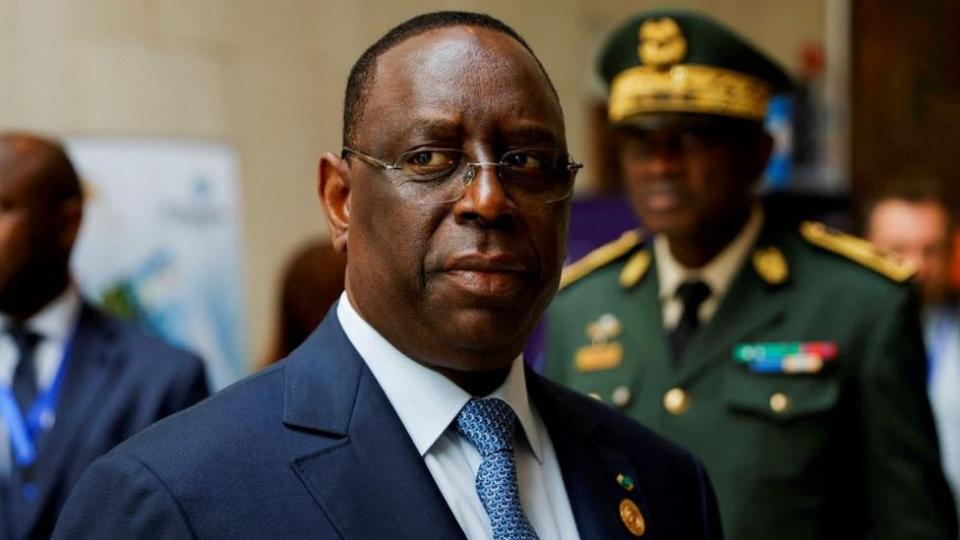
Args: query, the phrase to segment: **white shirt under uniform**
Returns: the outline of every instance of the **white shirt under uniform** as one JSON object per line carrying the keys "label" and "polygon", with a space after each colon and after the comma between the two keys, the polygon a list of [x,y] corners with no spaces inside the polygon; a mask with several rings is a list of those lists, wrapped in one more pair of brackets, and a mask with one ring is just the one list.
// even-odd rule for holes
{"label": "white shirt under uniform", "polygon": [[[372,372],[402,422],[459,525],[469,540],[489,539],[492,535],[490,521],[476,491],[475,479],[482,458],[475,447],[458,433],[453,423],[462,407],[473,397],[441,374],[414,361],[396,349],[362,318],[352,305],[347,294],[342,293],[337,308],[337,316],[346,335]],[[579,536],[553,445],[543,422],[528,399],[522,358],[517,358],[503,384],[487,397],[497,397],[509,404],[517,416],[520,427],[514,446],[521,503],[526,516],[539,537],[545,539],[576,540]]]}
{"label": "white shirt under uniform", "polygon": [[702,268],[694,269],[687,268],[674,258],[669,249],[669,241],[662,235],[657,235],[653,241],[653,249],[655,256],[659,285],[659,296],[661,304],[664,328],[674,329],[682,316],[683,306],[682,302],[676,295],[677,288],[686,281],[697,280],[705,282],[710,288],[711,294],[700,306],[698,314],[701,323],[706,323],[712,318],[759,235],[763,222],[763,213],[760,207],[756,206],[742,229],[730,244]]}
{"label": "white shirt under uniform", "polygon": [[[38,335],[39,339],[33,353],[33,361],[38,393],[44,392],[51,386],[63,360],[64,350],[74,330],[81,307],[81,297],[74,287],[70,286],[58,297],[25,322],[26,329]],[[10,389],[15,370],[19,360],[19,352],[14,341],[6,331],[11,319],[0,313],[0,384]],[[7,423],[0,420],[0,477],[7,477],[11,470],[12,452]]]}

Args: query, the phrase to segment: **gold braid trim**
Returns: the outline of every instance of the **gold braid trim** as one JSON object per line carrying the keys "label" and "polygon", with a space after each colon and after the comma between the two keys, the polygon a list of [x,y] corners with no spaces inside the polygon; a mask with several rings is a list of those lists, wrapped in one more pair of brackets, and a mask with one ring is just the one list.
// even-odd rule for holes
{"label": "gold braid trim", "polygon": [[878,248],[871,243],[863,239],[848,235],[830,228],[821,223],[806,221],[800,225],[800,233],[810,243],[841,255],[897,282],[904,282],[910,279],[914,274],[914,268],[895,256]]}
{"label": "gold braid trim", "polygon": [[582,258],[566,267],[563,271],[558,289],[562,290],[572,283],[582,278],[597,269],[615,260],[628,252],[642,241],[642,235],[637,229],[626,232],[617,239],[602,246],[592,251]]}
{"label": "gold braid trim", "polygon": [[761,79],[735,71],[695,64],[681,64],[665,69],[649,66],[638,66],[625,70],[612,80],[608,108],[609,120],[615,123],[634,115],[659,111],[705,113],[763,121],[772,91],[770,85]]}

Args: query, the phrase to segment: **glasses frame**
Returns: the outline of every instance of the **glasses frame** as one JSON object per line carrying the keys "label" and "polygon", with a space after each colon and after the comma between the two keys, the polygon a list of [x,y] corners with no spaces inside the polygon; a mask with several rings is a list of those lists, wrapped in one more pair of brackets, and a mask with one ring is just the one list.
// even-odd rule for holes
{"label": "glasses frame", "polygon": [[[363,152],[344,146],[341,152],[341,159],[348,159],[352,154],[368,165],[387,171],[403,171],[402,161],[404,157],[419,151],[430,151],[453,152],[467,157],[467,152],[461,149],[440,147],[434,148],[425,148],[421,150],[412,150],[401,154],[393,164]],[[504,165],[504,159],[511,154],[523,152],[534,152],[539,150],[533,148],[521,148],[505,152],[498,162],[469,162],[461,163],[458,167],[464,167],[463,180],[464,192],[476,176],[478,171],[487,166],[492,167],[496,170],[497,177],[506,188],[511,182],[505,182],[500,170]],[[569,161],[569,155],[566,156],[568,160],[564,167],[570,178],[570,190],[561,197],[540,201],[546,204],[558,202],[569,198],[572,194],[576,176],[579,170],[583,168],[584,164],[574,161]],[[441,203],[455,202],[463,197],[462,192],[459,196],[449,201],[441,201]],[[448,175],[453,176],[455,168]]]}

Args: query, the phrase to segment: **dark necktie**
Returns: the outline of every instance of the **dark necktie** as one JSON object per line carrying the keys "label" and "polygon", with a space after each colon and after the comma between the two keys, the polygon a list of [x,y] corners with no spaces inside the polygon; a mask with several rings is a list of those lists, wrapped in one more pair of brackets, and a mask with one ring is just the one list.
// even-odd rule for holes
{"label": "dark necktie", "polygon": [[12,388],[16,400],[25,416],[35,400],[38,392],[33,358],[35,348],[41,337],[20,324],[11,324],[8,328],[8,333],[15,343],[18,354],[18,361],[14,372]]}
{"label": "dark necktie", "polygon": [[522,510],[513,447],[514,432],[517,418],[507,402],[494,398],[481,399],[471,399],[460,412],[456,420],[456,426],[459,432],[476,447],[482,458],[475,482],[476,491],[490,519],[493,540],[537,540],[537,536]]}
{"label": "dark necktie", "polygon": [[699,310],[701,305],[711,294],[709,286],[702,281],[685,281],[677,288],[676,295],[683,304],[683,312],[677,325],[670,334],[670,342],[674,360],[679,362],[689,342],[699,326]]}

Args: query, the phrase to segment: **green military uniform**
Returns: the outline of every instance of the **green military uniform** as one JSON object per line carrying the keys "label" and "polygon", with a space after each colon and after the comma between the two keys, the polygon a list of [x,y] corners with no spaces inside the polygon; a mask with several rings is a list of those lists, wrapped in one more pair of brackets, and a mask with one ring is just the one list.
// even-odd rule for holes
{"label": "green military uniform", "polygon": [[[768,216],[711,319],[696,332],[677,362],[672,358],[664,325],[653,241],[634,230],[566,268],[560,292],[547,314],[547,371],[553,379],[603,400],[700,456],[715,485],[727,539],[953,539],[958,537],[950,493],[940,470],[935,432],[925,393],[925,364],[916,295],[909,285],[910,270],[876,252],[870,244],[812,223],[787,224]],[[682,31],[691,16],[698,27],[715,25],[691,14],[661,12],[652,15],[663,35],[673,33],[665,19]],[[625,117],[643,99],[623,95],[611,97],[611,120]],[[646,19],[641,16],[626,27],[633,38],[615,37],[616,46],[638,50],[637,30]],[[679,110],[712,112],[690,95],[674,102]],[[747,118],[757,107],[743,103],[735,106]],[[670,97],[658,96],[660,110],[669,110]],[[692,55],[695,44],[684,45]]]}

